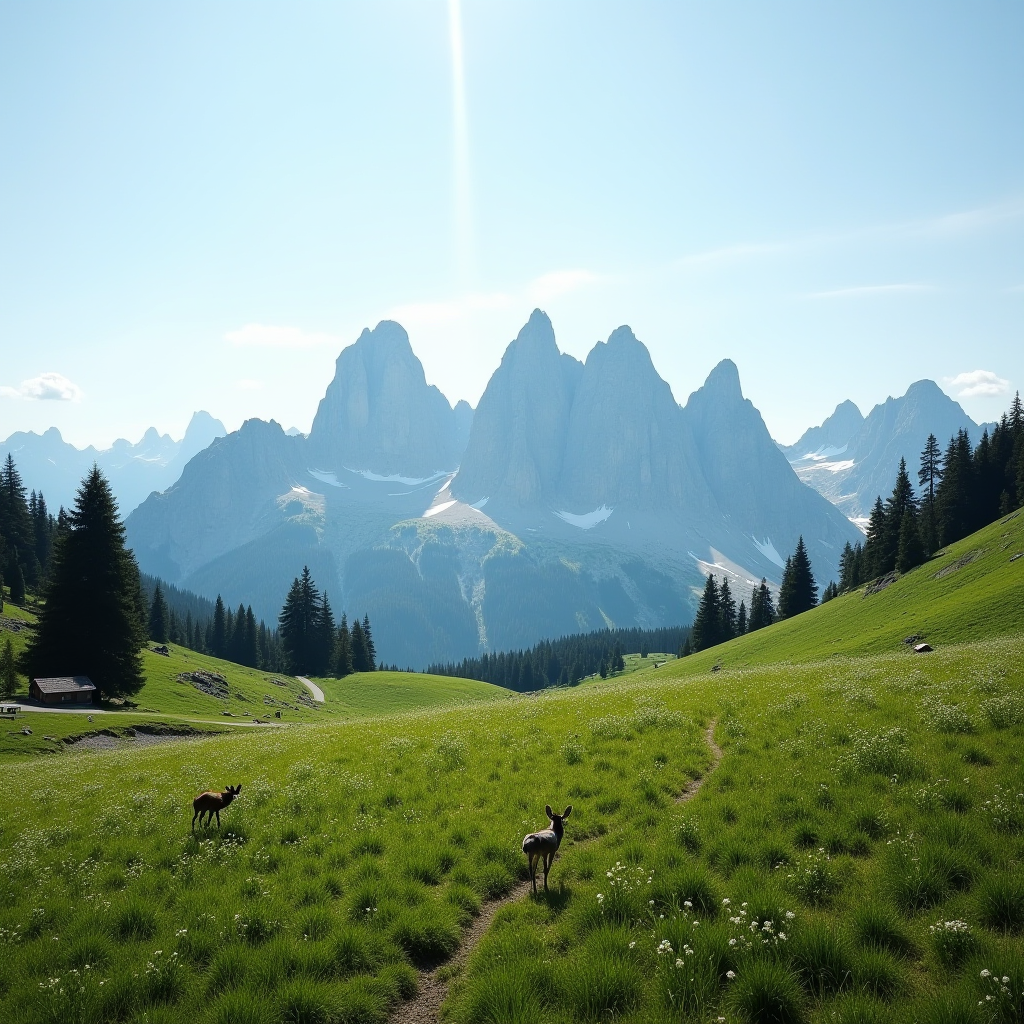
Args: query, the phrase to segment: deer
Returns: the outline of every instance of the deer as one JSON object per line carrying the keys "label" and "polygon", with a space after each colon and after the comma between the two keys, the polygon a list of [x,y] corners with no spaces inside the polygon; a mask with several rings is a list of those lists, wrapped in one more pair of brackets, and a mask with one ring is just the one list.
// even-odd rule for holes
{"label": "deer", "polygon": [[219,814],[220,810],[226,808],[241,791],[243,785],[229,786],[224,792],[210,791],[204,792],[193,800],[194,814],[192,822],[193,833],[197,817],[202,826],[203,814],[207,815],[207,825],[211,825],[214,815],[216,814],[218,828],[220,828],[220,821]]}
{"label": "deer", "polygon": [[564,822],[571,813],[573,805],[569,805],[561,815],[554,813],[550,805],[546,805],[545,810],[552,827],[525,836],[522,843],[522,849],[528,858],[530,875],[534,894],[537,890],[535,867],[538,859],[543,858],[544,881],[544,890],[548,891],[548,874],[555,855],[559,848],[564,832]]}

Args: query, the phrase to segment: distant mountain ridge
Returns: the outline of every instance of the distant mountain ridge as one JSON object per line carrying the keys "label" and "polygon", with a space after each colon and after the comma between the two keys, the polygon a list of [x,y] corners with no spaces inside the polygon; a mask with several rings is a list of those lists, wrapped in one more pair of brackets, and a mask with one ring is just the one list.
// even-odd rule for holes
{"label": "distant mountain ridge", "polygon": [[153,428],[148,429],[140,441],[135,444],[120,438],[108,449],[98,451],[93,445],[81,450],[64,441],[58,429],[53,426],[40,435],[33,432],[16,432],[0,444],[0,456],[12,455],[29,486],[43,493],[51,511],[72,505],[81,480],[95,462],[102,469],[110,482],[122,516],[126,516],[152,492],[164,490],[177,480],[186,463],[218,437],[227,433],[223,424],[205,411],[197,411],[192,417],[183,438],[177,441]]}
{"label": "distant mountain ridge", "polygon": [[974,445],[979,441],[984,430],[993,426],[976,424],[957,402],[944,393],[935,382],[926,379],[912,383],[904,395],[878,404],[858,423],[859,409],[851,402],[843,402],[821,426],[809,429],[796,444],[782,449],[798,476],[854,519],[866,519],[877,496],[885,497],[891,492],[901,458],[905,458],[913,482],[927,437],[934,432],[942,448],[960,429],[966,429]]}
{"label": "distant mountain ridge", "polygon": [[251,420],[192,459],[172,488],[149,497],[127,520],[128,536],[144,570],[207,595],[251,602],[258,617],[275,617],[291,580],[307,563],[335,606],[370,615],[383,659],[416,667],[491,650],[531,645],[541,637],[607,626],[648,628],[687,621],[707,570],[730,576],[740,597],[763,575],[777,583],[783,561],[802,532],[821,582],[833,577],[843,544],[858,535],[847,519],[815,491],[802,485],[772,441],[758,412],[742,395],[737,367],[726,359],[682,407],[629,327],[619,327],[582,362],[559,351],[549,318],[537,309],[504,354],[474,412],[464,402],[453,407],[427,380],[402,327],[385,321],[343,350],[308,437],[286,435],[278,424]]}

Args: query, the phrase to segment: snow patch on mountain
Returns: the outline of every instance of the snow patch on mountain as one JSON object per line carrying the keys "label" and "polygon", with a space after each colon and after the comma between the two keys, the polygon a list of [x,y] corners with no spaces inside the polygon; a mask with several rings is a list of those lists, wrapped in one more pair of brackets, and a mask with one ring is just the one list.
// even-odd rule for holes
{"label": "snow patch on mountain", "polygon": [[418,478],[404,476],[396,474],[384,475],[378,474],[368,470],[354,470],[346,467],[346,471],[359,475],[368,480],[376,482],[398,483],[409,486],[421,485],[433,482],[446,476],[448,471],[438,472],[428,477]]}
{"label": "snow patch on mountain", "polygon": [[436,515],[452,507],[458,503],[454,499],[431,507],[424,512],[422,518],[428,518]]}
{"label": "snow patch on mountain", "polygon": [[759,541],[755,538],[751,536],[751,541],[761,554],[774,564],[781,568],[784,568],[784,562],[769,537],[763,541]]}
{"label": "snow patch on mountain", "polygon": [[308,474],[321,482],[335,487],[342,488],[347,486],[339,481],[335,473],[327,471],[312,469],[307,469]]}
{"label": "snow patch on mountain", "polygon": [[614,509],[603,505],[588,513],[578,515],[564,511],[555,510],[554,514],[565,522],[583,530],[588,530],[605,521],[612,515]]}

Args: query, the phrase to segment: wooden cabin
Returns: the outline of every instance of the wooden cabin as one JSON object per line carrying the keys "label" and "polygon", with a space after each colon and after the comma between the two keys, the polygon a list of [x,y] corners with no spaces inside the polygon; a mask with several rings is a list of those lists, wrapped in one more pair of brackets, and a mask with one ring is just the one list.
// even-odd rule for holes
{"label": "wooden cabin", "polygon": [[89,704],[93,702],[97,688],[86,675],[65,677],[39,678],[32,679],[30,686],[30,696],[38,702],[48,705]]}

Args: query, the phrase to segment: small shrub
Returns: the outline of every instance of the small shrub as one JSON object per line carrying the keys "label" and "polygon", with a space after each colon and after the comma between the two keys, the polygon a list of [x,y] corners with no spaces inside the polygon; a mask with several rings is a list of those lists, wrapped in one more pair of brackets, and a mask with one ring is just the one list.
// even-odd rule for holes
{"label": "small shrub", "polygon": [[829,995],[834,995],[853,986],[853,959],[845,936],[832,926],[820,923],[814,923],[798,931],[790,946],[791,964],[806,989],[813,995],[820,998]]}
{"label": "small shrub", "polygon": [[878,774],[905,777],[917,773],[917,767],[907,748],[908,739],[905,731],[897,726],[882,733],[872,733],[861,730],[854,733],[851,738],[851,749],[839,757],[838,766],[842,774],[849,776],[861,774]]}
{"label": "small shrub", "polygon": [[178,952],[165,955],[162,950],[157,950],[147,962],[142,979],[147,1000],[151,1003],[172,1003],[180,997],[184,988],[184,973]]}
{"label": "small shrub", "polygon": [[798,979],[783,965],[773,960],[755,960],[747,963],[745,970],[738,971],[732,995],[732,1004],[738,1017],[747,1024],[799,1024],[804,1018],[801,990]]}
{"label": "small shrub", "polygon": [[712,876],[700,865],[686,865],[671,874],[666,881],[655,886],[654,890],[660,900],[667,904],[682,906],[688,904],[703,918],[712,918],[718,914],[721,897]]}
{"label": "small shrub", "polygon": [[977,894],[977,903],[980,920],[986,927],[1005,932],[1017,933],[1024,930],[1024,884],[1018,876],[1006,874],[991,877],[984,882]]}
{"label": "small shrub", "polygon": [[976,951],[977,941],[968,923],[962,920],[939,921],[929,927],[933,950],[939,962],[945,967],[954,968],[959,966]]}

